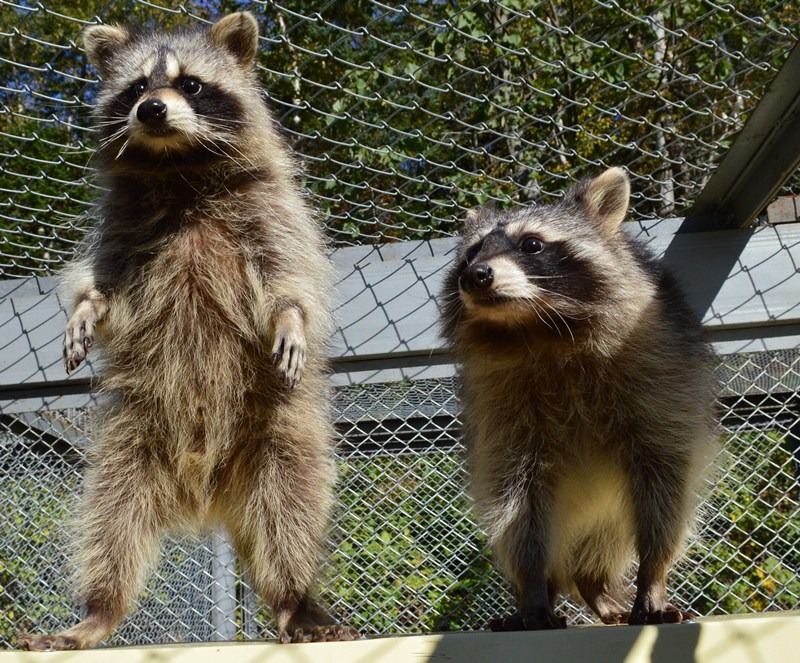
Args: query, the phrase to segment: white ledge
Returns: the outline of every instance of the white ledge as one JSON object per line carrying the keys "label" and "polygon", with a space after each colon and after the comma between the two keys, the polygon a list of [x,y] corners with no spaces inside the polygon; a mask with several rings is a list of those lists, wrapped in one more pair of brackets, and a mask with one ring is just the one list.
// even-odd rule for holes
{"label": "white ledge", "polygon": [[758,615],[709,618],[683,624],[639,627],[617,626],[574,627],[566,630],[510,633],[472,632],[372,638],[346,643],[280,645],[273,642],[241,642],[110,648],[76,652],[0,652],[0,663],[211,663],[327,663],[334,660],[338,663],[443,663],[494,663],[502,661],[549,662],[558,661],[604,663],[684,663],[734,663],[787,662],[800,660],[800,612],[778,612]]}

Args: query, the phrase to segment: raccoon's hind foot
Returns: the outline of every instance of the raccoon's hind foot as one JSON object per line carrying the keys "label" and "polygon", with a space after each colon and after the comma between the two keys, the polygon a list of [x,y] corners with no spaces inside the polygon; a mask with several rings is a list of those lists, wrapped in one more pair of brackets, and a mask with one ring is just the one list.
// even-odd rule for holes
{"label": "raccoon's hind foot", "polygon": [[65,636],[61,634],[53,635],[35,635],[24,633],[18,634],[17,643],[19,648],[26,651],[52,651],[75,650],[80,648],[79,644],[75,638]]}
{"label": "raccoon's hind foot", "polygon": [[667,603],[658,608],[638,608],[635,605],[628,619],[628,624],[633,625],[681,623],[685,621],[693,621],[696,617],[690,612],[681,610],[669,603]]}
{"label": "raccoon's hind foot", "polygon": [[630,612],[625,610],[620,610],[618,611],[611,611],[600,613],[599,616],[602,623],[608,625],[623,625],[629,623],[630,616]]}
{"label": "raccoon's hind foot", "polygon": [[271,358],[281,378],[289,388],[294,388],[300,381],[305,365],[307,349],[303,316],[300,310],[294,306],[289,306],[277,314],[274,329],[274,339]]}
{"label": "raccoon's hind foot", "polygon": [[351,641],[361,636],[356,630],[349,626],[337,624],[324,607],[307,594],[299,600],[291,598],[279,602],[273,611],[279,634],[279,643]]}
{"label": "raccoon's hind foot", "polygon": [[666,565],[662,562],[657,564],[651,561],[650,563],[640,563],[637,579],[637,592],[628,622],[631,625],[680,623],[694,618],[690,612],[680,610],[670,603],[667,598],[666,581]]}
{"label": "raccoon's hind foot", "polygon": [[566,628],[566,618],[557,616],[550,608],[540,608],[524,616],[519,613],[506,617],[495,619],[490,622],[490,630],[496,632],[511,631],[542,630],[561,629]]}
{"label": "raccoon's hind foot", "polygon": [[630,617],[630,613],[621,602],[617,595],[617,591],[610,589],[608,581],[604,578],[598,579],[590,577],[579,577],[574,580],[579,592],[587,604],[600,618],[603,623],[609,625],[627,624]]}
{"label": "raccoon's hind foot", "polygon": [[304,629],[298,627],[291,636],[287,631],[283,631],[280,636],[280,641],[282,644],[293,643],[318,642],[352,641],[359,638],[360,634],[352,627],[336,624],[331,624],[327,625],[322,625]]}
{"label": "raccoon's hind foot", "polygon": [[76,625],[60,633],[52,635],[33,635],[25,633],[20,634],[17,639],[19,648],[28,651],[57,651],[90,649],[99,643],[115,626],[122,614],[103,609],[93,608],[89,605],[87,617]]}

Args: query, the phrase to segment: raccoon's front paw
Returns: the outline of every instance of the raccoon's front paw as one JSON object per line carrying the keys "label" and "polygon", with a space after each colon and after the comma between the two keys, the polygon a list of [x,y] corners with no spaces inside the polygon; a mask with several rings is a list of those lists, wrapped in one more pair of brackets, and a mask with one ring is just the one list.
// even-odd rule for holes
{"label": "raccoon's front paw", "polygon": [[274,330],[274,340],[272,350],[272,361],[285,384],[290,388],[294,388],[301,379],[306,360],[306,352],[307,348],[302,314],[297,308],[291,307],[282,311],[277,318]]}
{"label": "raccoon's front paw", "polygon": [[80,303],[67,323],[63,345],[63,354],[65,370],[69,374],[75,371],[86,358],[90,349],[94,343],[95,335],[95,329],[98,319],[94,308],[87,300]]}

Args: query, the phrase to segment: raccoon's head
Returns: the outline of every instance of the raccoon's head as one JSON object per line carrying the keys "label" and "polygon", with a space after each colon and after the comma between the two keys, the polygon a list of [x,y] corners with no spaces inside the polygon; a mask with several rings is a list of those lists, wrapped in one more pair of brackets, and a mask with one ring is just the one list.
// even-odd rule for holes
{"label": "raccoon's head", "polygon": [[506,330],[520,328],[546,336],[574,341],[612,297],[612,283],[620,266],[620,225],[627,211],[630,191],[629,180],[622,169],[612,168],[595,178],[581,181],[571,188],[559,203],[501,212],[482,209],[468,213],[456,262],[445,283],[444,328],[447,335],[455,340],[457,329],[471,326],[484,335],[501,334]]}
{"label": "raccoon's head", "polygon": [[169,162],[200,162],[243,155],[240,135],[253,120],[248,115],[249,107],[263,105],[252,72],[258,41],[258,25],[252,14],[242,12],[226,16],[206,30],[165,33],[145,33],[110,25],[89,26],[83,34],[89,60],[104,78],[96,109],[100,135],[99,151],[112,165],[116,162],[148,162],[166,157]]}

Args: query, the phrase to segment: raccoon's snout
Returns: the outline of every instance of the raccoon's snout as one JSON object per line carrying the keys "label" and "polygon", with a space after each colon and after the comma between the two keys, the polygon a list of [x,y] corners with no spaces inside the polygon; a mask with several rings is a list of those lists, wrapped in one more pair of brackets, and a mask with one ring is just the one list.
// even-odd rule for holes
{"label": "raccoon's snout", "polygon": [[167,105],[159,99],[155,98],[151,98],[141,102],[136,111],[136,116],[139,121],[145,124],[153,124],[163,122],[167,115]]}
{"label": "raccoon's snout", "polygon": [[475,263],[467,267],[462,273],[459,279],[460,287],[467,292],[479,290],[485,290],[492,286],[494,279],[494,273],[491,267],[485,263]]}

